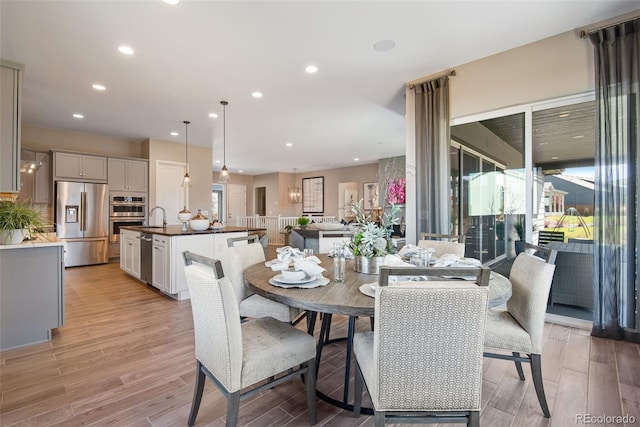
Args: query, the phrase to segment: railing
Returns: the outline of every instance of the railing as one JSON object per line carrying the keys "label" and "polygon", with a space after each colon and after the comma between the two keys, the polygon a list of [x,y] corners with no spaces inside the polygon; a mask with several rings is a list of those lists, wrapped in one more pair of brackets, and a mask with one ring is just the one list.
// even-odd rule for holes
{"label": "railing", "polygon": [[[255,216],[241,216],[236,218],[236,226],[252,228],[265,228],[268,236],[269,236],[269,245],[285,245],[285,237],[283,233],[287,225],[296,226],[298,217],[270,216]],[[314,216],[310,218],[315,222],[332,222],[336,221],[335,216]]]}

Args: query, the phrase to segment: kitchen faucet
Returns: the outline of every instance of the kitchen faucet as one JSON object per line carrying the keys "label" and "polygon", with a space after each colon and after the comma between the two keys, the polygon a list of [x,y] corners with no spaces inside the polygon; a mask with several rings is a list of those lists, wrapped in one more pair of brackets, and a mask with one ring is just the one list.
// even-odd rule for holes
{"label": "kitchen faucet", "polygon": [[163,228],[166,228],[167,226],[166,216],[166,212],[164,208],[160,206],[156,206],[151,209],[150,210],[148,214],[150,218],[156,209],[160,209],[162,211],[163,217]]}

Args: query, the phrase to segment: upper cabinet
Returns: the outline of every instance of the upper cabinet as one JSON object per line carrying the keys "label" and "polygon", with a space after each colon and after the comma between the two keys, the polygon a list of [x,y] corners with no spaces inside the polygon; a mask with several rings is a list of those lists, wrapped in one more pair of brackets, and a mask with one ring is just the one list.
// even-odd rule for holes
{"label": "upper cabinet", "polygon": [[21,94],[23,66],[4,60],[0,60],[1,75],[0,80],[0,193],[20,193],[20,152],[21,130]]}
{"label": "upper cabinet", "polygon": [[54,170],[53,175],[55,180],[63,180],[68,179],[78,181],[107,182],[107,158],[102,156],[98,156],[75,153],[60,152],[54,151]]}
{"label": "upper cabinet", "polygon": [[110,191],[124,191],[147,192],[148,188],[148,162],[143,160],[137,160],[113,158],[108,158],[108,182]]}

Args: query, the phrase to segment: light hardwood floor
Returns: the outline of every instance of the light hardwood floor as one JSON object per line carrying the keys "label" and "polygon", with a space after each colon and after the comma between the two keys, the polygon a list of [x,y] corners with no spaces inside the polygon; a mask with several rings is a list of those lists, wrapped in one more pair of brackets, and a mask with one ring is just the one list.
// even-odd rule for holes
{"label": "light hardwood floor", "polygon": [[[51,426],[110,425],[127,426],[185,426],[191,400],[195,370],[192,322],[189,301],[175,301],[124,274],[116,263],[97,266],[66,269],[66,325],[55,332],[51,342],[0,353],[0,426]],[[553,418],[547,420],[542,416],[528,371],[524,382],[518,380],[515,368],[510,362],[486,358],[484,366],[482,425],[486,427],[525,426],[576,426],[576,414],[611,415],[631,414],[640,425],[640,350],[639,345],[589,337],[589,331],[547,324],[542,373]],[[305,426],[307,422],[303,385],[297,380],[253,397],[241,403],[239,424],[251,426]],[[345,345],[338,343],[325,348],[319,374],[318,388],[341,396]],[[225,399],[208,381],[196,426],[224,426]],[[371,417],[352,418],[352,414],[317,400],[318,426],[372,426]],[[345,333],[346,320],[335,315],[332,337]],[[368,328],[367,318],[358,321],[358,328]]]}

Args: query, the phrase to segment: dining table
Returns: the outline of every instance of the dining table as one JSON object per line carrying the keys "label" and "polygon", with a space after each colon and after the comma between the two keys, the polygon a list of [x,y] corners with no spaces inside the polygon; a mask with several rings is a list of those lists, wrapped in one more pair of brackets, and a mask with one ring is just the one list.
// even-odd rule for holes
{"label": "dining table", "polygon": [[[318,312],[322,314],[322,322],[318,339],[316,355],[316,365],[319,372],[323,346],[336,341],[345,340],[347,345],[343,394],[342,399],[337,399],[317,389],[318,397],[336,406],[346,410],[353,410],[353,405],[349,403],[349,386],[353,335],[355,331],[355,322],[357,317],[374,317],[375,305],[374,293],[367,292],[367,287],[378,281],[378,275],[355,272],[353,259],[347,261],[345,282],[333,282],[333,259],[327,255],[321,254],[317,256],[320,261],[320,265],[326,269],[323,276],[330,280],[328,284],[315,287],[304,288],[292,286],[276,286],[273,280],[280,272],[274,271],[263,262],[255,264],[247,268],[244,273],[245,280],[251,291],[264,297],[307,312],[307,331],[313,335]],[[496,307],[506,302],[511,297],[511,282],[501,274],[492,271],[489,280],[489,307]],[[344,315],[349,317],[347,336],[330,340],[329,337],[332,315]],[[372,408],[362,408],[364,414],[373,414]],[[327,279],[318,282],[326,283]]]}

